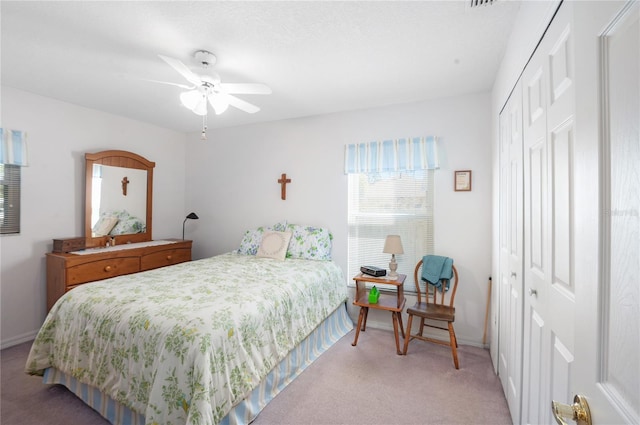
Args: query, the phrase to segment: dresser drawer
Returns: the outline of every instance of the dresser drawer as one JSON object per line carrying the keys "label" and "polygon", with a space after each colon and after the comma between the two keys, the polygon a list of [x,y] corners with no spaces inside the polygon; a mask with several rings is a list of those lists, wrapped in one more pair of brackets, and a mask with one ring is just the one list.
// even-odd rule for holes
{"label": "dresser drawer", "polygon": [[66,285],[69,286],[108,278],[126,274],[134,273],[140,271],[140,262],[139,257],[124,257],[110,259],[100,260],[82,264],[68,268],[66,276]]}
{"label": "dresser drawer", "polygon": [[142,256],[140,265],[141,271],[148,270],[171,265],[189,261],[191,260],[191,249],[187,248],[181,249],[174,249],[164,250],[148,254]]}
{"label": "dresser drawer", "polygon": [[46,254],[47,262],[47,311],[51,309],[57,300],[70,290],[77,286],[85,283],[162,267],[190,261],[192,241],[188,240],[167,240],[166,244],[154,244],[153,242],[147,247],[145,243],[128,245],[109,250],[94,250],[93,252],[84,254],[55,252]]}

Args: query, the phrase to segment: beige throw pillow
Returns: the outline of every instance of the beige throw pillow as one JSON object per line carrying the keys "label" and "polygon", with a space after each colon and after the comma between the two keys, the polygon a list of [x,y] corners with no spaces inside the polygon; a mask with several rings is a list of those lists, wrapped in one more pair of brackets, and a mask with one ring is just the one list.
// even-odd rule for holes
{"label": "beige throw pillow", "polygon": [[93,232],[96,236],[104,236],[109,234],[114,227],[118,223],[119,219],[116,217],[106,216],[102,216],[99,220],[94,227]]}
{"label": "beige throw pillow", "polygon": [[291,232],[265,231],[262,237],[262,239],[256,255],[258,257],[272,258],[284,261],[286,254],[292,234]]}

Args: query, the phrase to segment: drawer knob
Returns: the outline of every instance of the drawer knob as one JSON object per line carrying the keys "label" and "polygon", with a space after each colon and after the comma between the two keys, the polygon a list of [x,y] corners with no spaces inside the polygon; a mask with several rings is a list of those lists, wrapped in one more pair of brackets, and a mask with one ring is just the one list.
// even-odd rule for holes
{"label": "drawer knob", "polygon": [[167,260],[172,260],[172,256],[171,255],[167,255],[166,259],[167,257]]}
{"label": "drawer knob", "polygon": [[112,268],[110,267],[112,266],[105,266],[104,271],[106,272],[110,272]]}

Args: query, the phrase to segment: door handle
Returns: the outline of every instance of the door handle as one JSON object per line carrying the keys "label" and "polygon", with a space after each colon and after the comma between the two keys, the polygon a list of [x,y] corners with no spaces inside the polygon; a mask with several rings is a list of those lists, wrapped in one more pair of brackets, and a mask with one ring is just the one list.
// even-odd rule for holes
{"label": "door handle", "polygon": [[511,272],[511,276],[512,278],[516,278],[517,276],[517,274],[515,272]]}
{"label": "door handle", "polygon": [[589,406],[584,396],[580,395],[574,395],[574,403],[571,405],[567,405],[556,401],[552,401],[552,411],[556,422],[560,425],[568,425],[565,419],[573,420],[580,425],[590,425],[592,424]]}
{"label": "door handle", "polygon": [[537,290],[532,288],[530,288],[529,291],[528,290],[530,296],[537,296]]}

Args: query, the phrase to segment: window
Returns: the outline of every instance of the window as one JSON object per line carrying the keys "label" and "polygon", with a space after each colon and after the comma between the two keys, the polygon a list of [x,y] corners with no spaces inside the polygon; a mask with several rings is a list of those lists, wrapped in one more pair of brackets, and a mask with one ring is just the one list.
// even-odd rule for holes
{"label": "window", "polygon": [[[382,252],[387,234],[396,234],[401,236],[404,254],[396,255],[399,273],[412,276],[415,265],[424,255],[430,254],[434,252],[433,233],[433,170],[420,170],[410,172],[356,173],[348,175],[348,255],[348,272],[350,277],[355,276],[363,265],[369,265],[387,269],[391,256]],[[413,284],[405,285],[405,291],[415,291]],[[412,282],[412,279],[407,279],[406,283]]]}
{"label": "window", "polygon": [[16,165],[0,164],[0,234],[20,233],[20,179],[21,175],[20,166]]}

